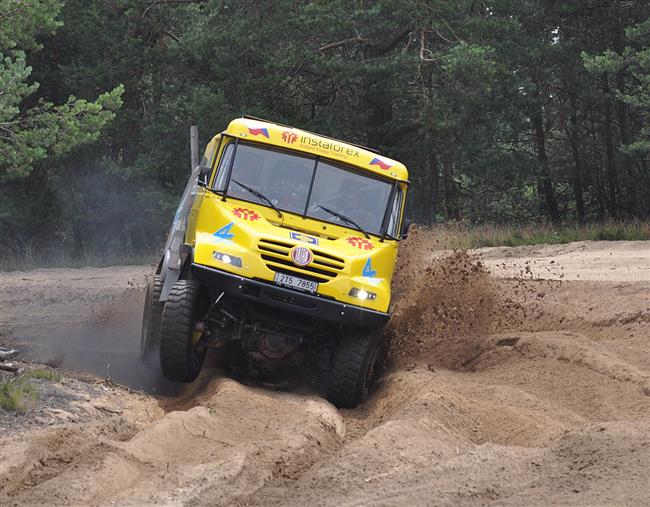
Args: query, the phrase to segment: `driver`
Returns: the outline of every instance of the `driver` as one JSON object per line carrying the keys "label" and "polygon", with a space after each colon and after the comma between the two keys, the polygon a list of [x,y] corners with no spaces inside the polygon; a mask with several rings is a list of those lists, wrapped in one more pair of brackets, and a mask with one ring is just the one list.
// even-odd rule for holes
{"label": "driver", "polygon": [[358,182],[354,180],[345,180],[342,184],[339,192],[332,201],[331,207],[336,211],[348,217],[358,223],[364,229],[376,232],[378,229],[375,218],[370,211],[376,207],[375,201],[376,197],[367,191],[360,192],[358,186]]}
{"label": "driver", "polygon": [[[261,168],[263,164],[263,157],[255,151],[248,149],[242,149],[238,151],[232,171],[231,179],[252,187],[257,188],[260,186]],[[232,182],[232,180],[228,191],[230,195],[248,200],[257,201],[257,198],[253,196],[245,189],[236,184]]]}
{"label": "driver", "polygon": [[302,212],[305,205],[311,177],[311,171],[298,161],[288,160],[285,159],[278,162],[274,167],[272,171],[272,175],[274,182],[270,187],[269,192],[269,197],[279,208],[294,212]]}

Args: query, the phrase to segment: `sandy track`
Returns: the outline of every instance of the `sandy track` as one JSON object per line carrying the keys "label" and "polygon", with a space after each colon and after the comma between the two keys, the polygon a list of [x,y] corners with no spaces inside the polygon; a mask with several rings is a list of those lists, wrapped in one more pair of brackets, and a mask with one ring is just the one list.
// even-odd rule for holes
{"label": "sandy track", "polygon": [[629,242],[625,241],[584,241],[561,245],[526,246],[515,248],[500,247],[480,249],[476,251],[482,258],[494,276],[545,279],[552,279],[630,282],[643,281],[650,282],[650,242],[646,241]]}
{"label": "sandy track", "polygon": [[[93,419],[16,432],[13,423],[0,430],[0,501],[4,504],[41,504],[194,505],[221,504],[348,505],[425,504],[504,505],[649,504],[650,496],[646,470],[650,469],[650,298],[648,243],[581,243],[552,247],[481,250],[484,260],[497,279],[462,253],[431,260],[428,236],[410,237],[407,255],[402,256],[396,290],[400,297],[391,327],[394,363],[370,401],[355,410],[338,411],[306,387],[288,394],[239,384],[208,368],[195,385],[170,396],[149,397],[111,389],[101,402],[122,413],[98,413]],[[41,344],[31,353],[63,352],[65,364],[81,367],[77,362],[90,354],[122,363],[138,346],[132,346],[145,268],[109,268],[105,270],[49,270],[3,275],[0,301],[6,341]],[[123,372],[127,382],[158,386],[156,378]],[[46,334],[39,326],[48,319],[49,308],[60,317],[61,327],[50,325]],[[29,311],[40,307],[41,314],[33,321]],[[98,359],[96,373],[104,372]]]}

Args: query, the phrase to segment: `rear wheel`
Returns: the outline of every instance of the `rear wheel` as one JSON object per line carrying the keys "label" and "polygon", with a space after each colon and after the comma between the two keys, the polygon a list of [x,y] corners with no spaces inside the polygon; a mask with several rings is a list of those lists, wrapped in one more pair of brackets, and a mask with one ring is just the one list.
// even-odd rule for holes
{"label": "rear wheel", "polygon": [[351,332],[345,333],[332,358],[327,396],[329,400],[337,406],[351,408],[359,404],[368,394],[378,377],[383,363],[385,352],[382,329],[358,329]]}
{"label": "rear wheel", "polygon": [[141,360],[147,364],[151,363],[160,341],[160,329],[164,303],[160,301],[160,297],[163,283],[158,274],[155,274],[148,282],[144,306],[141,335],[140,354]]}
{"label": "rear wheel", "polygon": [[191,280],[179,280],[172,287],[166,302],[162,316],[160,347],[160,362],[163,374],[169,379],[181,382],[193,382],[199,374],[204,362],[206,351],[205,347],[200,347],[201,332],[196,330],[196,326],[207,310],[208,300],[201,284]]}

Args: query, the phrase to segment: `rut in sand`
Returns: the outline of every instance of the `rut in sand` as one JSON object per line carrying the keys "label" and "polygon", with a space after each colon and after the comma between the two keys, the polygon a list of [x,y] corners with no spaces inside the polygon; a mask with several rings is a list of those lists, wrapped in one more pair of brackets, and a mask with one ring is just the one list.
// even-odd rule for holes
{"label": "rut in sand", "polygon": [[[426,231],[410,236],[397,272],[395,314],[389,329],[393,348],[392,363],[370,400],[355,410],[338,411],[305,386],[289,393],[242,385],[209,367],[195,386],[172,396],[150,396],[114,389],[86,403],[115,407],[115,414],[88,408],[94,417],[25,430],[4,423],[0,439],[0,500],[3,504],[197,505],[214,504],[351,505],[381,503],[539,504],[650,503],[650,488],[644,478],[650,466],[650,281],[642,264],[634,280],[617,281],[609,279],[584,281],[535,272],[534,260],[544,257],[544,249],[527,259],[516,249],[503,249],[499,260],[492,252],[438,254],[432,250],[433,239]],[[90,307],[107,308],[105,322],[129,320],[119,310],[128,279],[137,285],[149,268],[109,268],[110,274],[99,270],[47,270],[6,277],[1,303],[12,333],[4,341],[47,343],[47,332],[41,328],[50,311],[53,319],[69,304],[67,326]],[[562,253],[580,275],[579,260],[610,257],[605,244],[580,244],[571,258],[571,244]],[[42,312],[30,322],[29,312],[15,314],[11,300],[19,298],[28,306],[37,293],[43,294]],[[530,262],[534,276],[494,268],[515,258],[518,263]],[[56,280],[71,288],[66,303],[57,299]],[[141,297],[141,291],[132,289],[131,301]],[[106,336],[95,348],[107,347]],[[102,301],[112,291],[112,301]]]}

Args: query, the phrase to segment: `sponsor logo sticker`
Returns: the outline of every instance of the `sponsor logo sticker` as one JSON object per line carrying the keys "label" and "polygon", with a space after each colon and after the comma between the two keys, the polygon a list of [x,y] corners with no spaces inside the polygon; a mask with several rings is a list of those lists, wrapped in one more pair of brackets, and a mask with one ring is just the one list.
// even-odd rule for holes
{"label": "sponsor logo sticker", "polygon": [[232,210],[233,214],[239,218],[250,221],[254,221],[260,219],[260,215],[253,210],[239,207]]}
{"label": "sponsor logo sticker", "polygon": [[290,232],[290,238],[294,240],[308,243],[314,245],[319,245],[318,238],[304,234],[303,234],[291,231],[293,232]]}
{"label": "sponsor logo sticker", "polygon": [[296,142],[298,138],[297,134],[288,130],[286,130],[281,133],[282,140],[289,144],[292,144]]}
{"label": "sponsor logo sticker", "polygon": [[290,255],[291,259],[296,265],[301,266],[305,266],[311,263],[313,259],[313,253],[309,248],[300,246],[294,246],[290,251]]}
{"label": "sponsor logo sticker", "polygon": [[371,250],[375,247],[372,242],[364,238],[353,236],[347,238],[347,242],[352,246],[364,250]]}
{"label": "sponsor logo sticker", "polygon": [[362,276],[364,277],[371,278],[375,278],[377,273],[376,274],[376,270],[372,269],[371,258],[368,258],[365,264],[362,272]]}
{"label": "sponsor logo sticker", "polygon": [[217,230],[213,235],[216,239],[216,242],[224,241],[228,241],[235,237],[235,234],[230,231],[235,223],[231,222],[230,223]]}
{"label": "sponsor logo sticker", "polygon": [[299,139],[301,147],[308,147],[319,153],[326,154],[330,154],[334,153],[344,158],[360,158],[360,151],[352,147],[349,147],[334,141],[322,140],[305,134],[301,134]]}

